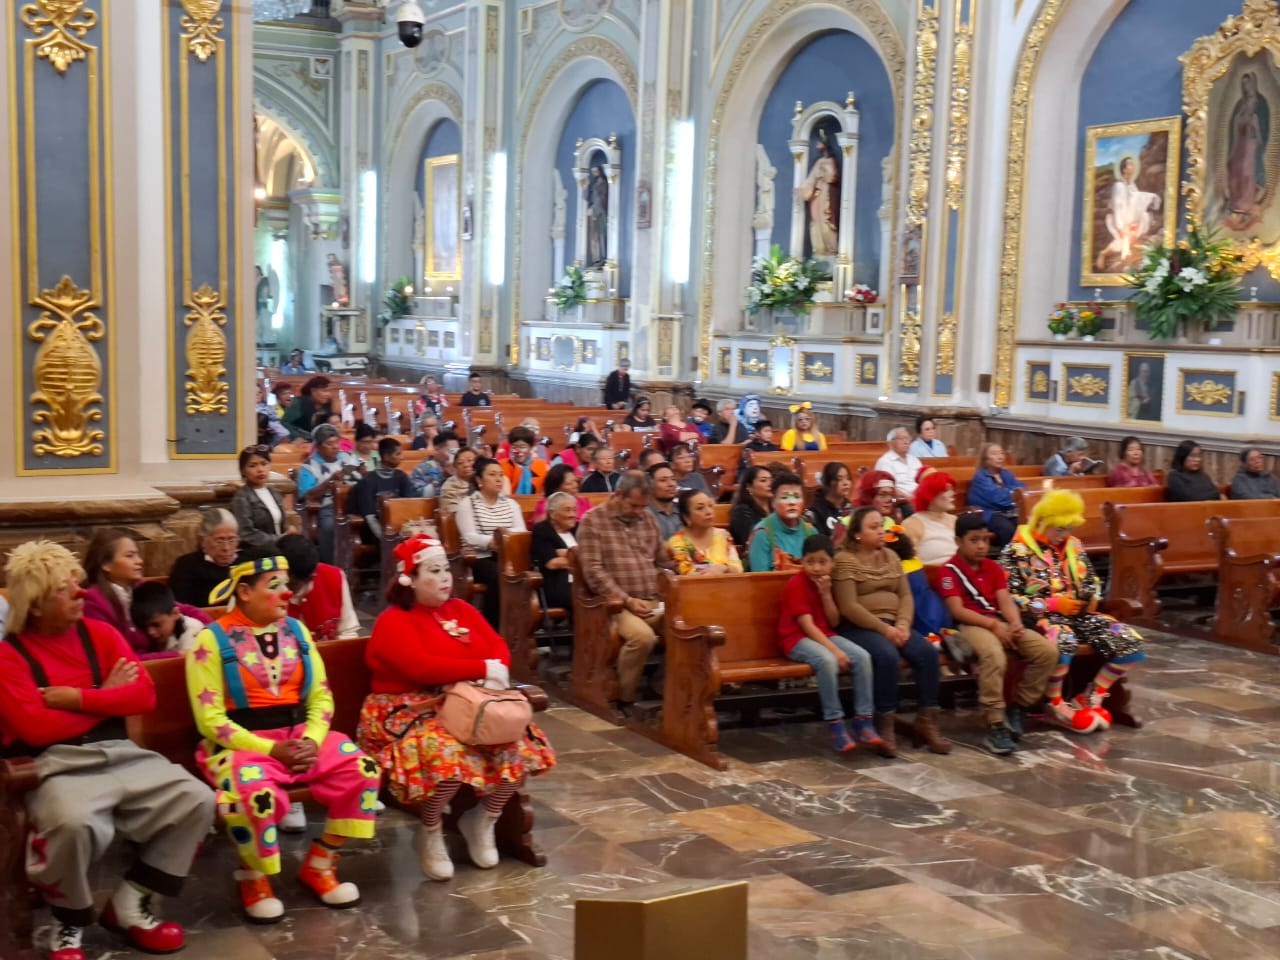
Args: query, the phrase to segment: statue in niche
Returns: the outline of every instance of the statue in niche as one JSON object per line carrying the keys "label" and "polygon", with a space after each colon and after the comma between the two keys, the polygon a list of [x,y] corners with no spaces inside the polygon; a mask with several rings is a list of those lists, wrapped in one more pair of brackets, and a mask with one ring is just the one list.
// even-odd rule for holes
{"label": "statue in niche", "polygon": [[1262,204],[1267,192],[1267,178],[1265,166],[1270,135],[1270,113],[1268,100],[1259,92],[1257,74],[1249,70],[1240,77],[1241,94],[1232,111],[1228,130],[1229,140],[1227,159],[1227,209],[1223,224],[1233,231],[1245,231],[1259,222],[1263,214]]}
{"label": "statue in niche", "polygon": [[819,128],[816,146],[817,157],[806,179],[796,190],[796,196],[807,203],[808,209],[811,252],[814,257],[835,256],[838,252],[840,196],[840,170],[836,158],[838,154],[830,131]]}
{"label": "statue in niche", "polygon": [[551,233],[553,239],[563,239],[565,233],[567,206],[567,194],[560,177],[559,171],[552,169],[552,195],[553,203]]}
{"label": "statue in niche", "polygon": [[349,295],[346,268],[331,251],[327,256],[327,266],[330,276],[330,282],[333,293],[333,302],[345,307],[349,302]]}
{"label": "statue in niche", "polygon": [[756,184],[757,188],[757,199],[752,228],[759,230],[768,230],[773,227],[775,212],[775,195],[774,180],[777,170],[770,162],[763,145],[757,144]]}
{"label": "statue in niche", "polygon": [[607,238],[607,230],[609,209],[609,184],[603,168],[600,164],[593,164],[585,190],[587,210],[587,249],[586,263],[593,267],[603,267],[608,259]]}

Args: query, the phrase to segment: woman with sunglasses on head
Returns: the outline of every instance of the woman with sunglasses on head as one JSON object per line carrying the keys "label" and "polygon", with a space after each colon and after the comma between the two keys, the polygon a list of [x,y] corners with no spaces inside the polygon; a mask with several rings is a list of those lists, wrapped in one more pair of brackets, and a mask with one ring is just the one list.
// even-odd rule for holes
{"label": "woman with sunglasses on head", "polygon": [[823,450],[827,449],[827,441],[824,434],[817,430],[810,402],[806,401],[800,404],[791,406],[790,411],[793,416],[792,427],[783,434],[780,445],[781,450],[788,451]]}
{"label": "woman with sunglasses on head", "polygon": [[238,533],[241,549],[268,549],[273,547],[280,536],[297,528],[295,518],[286,512],[281,496],[269,486],[270,468],[270,451],[263,444],[243,448],[239,455],[239,470],[244,483],[231,500],[230,509],[238,524]]}

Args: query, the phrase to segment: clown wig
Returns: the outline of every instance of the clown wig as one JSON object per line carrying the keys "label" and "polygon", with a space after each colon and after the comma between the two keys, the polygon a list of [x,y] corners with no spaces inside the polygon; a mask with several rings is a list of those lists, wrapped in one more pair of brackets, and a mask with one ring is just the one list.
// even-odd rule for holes
{"label": "clown wig", "polygon": [[886,483],[891,487],[896,486],[892,474],[882,470],[871,470],[861,475],[858,479],[854,500],[857,506],[868,506],[873,504],[877,488]]}
{"label": "clown wig", "polygon": [[10,553],[5,568],[6,582],[9,598],[10,608],[5,628],[6,633],[18,634],[27,628],[31,610],[37,607],[71,580],[78,582],[83,578],[84,572],[78,558],[63,546],[44,539],[20,544]]}
{"label": "clown wig", "polygon": [[1084,504],[1081,496],[1073,491],[1056,489],[1045,493],[1029,515],[1029,526],[1034,533],[1041,533],[1050,527],[1075,528],[1084,524]]}
{"label": "clown wig", "polygon": [[921,512],[928,510],[933,501],[948,489],[955,489],[956,483],[953,477],[946,473],[935,469],[930,469],[927,473],[922,470],[922,475],[913,498],[914,511]]}

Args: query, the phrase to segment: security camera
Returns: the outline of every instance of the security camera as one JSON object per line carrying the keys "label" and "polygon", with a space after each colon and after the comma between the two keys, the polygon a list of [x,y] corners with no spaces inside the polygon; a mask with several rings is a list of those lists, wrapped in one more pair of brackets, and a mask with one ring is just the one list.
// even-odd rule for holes
{"label": "security camera", "polygon": [[399,39],[406,48],[416,48],[422,42],[425,16],[416,0],[404,0],[397,9],[394,18],[397,23]]}

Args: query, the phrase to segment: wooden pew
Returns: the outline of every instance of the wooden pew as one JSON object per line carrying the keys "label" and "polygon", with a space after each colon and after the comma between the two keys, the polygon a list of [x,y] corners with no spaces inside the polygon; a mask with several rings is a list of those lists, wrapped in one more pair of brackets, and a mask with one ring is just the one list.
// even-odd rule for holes
{"label": "wooden pew", "polygon": [[697,466],[717,498],[729,499],[738,488],[737,477],[741,462],[743,450],[740,445],[708,444],[701,444],[697,452]]}
{"label": "wooden pew", "polygon": [[1112,572],[1107,598],[1126,598],[1140,605],[1143,620],[1155,623],[1162,609],[1156,588],[1171,575],[1216,574],[1219,562],[1219,548],[1210,535],[1209,521],[1213,518],[1280,520],[1280,500],[1219,501],[1181,503],[1106,503],[1103,508],[1111,545]]}
{"label": "wooden pew", "polygon": [[[32,899],[25,873],[26,816],[23,795],[39,785],[34,762],[31,758],[0,760],[0,958],[32,957]],[[180,765],[204,782],[194,760],[198,736],[187,695],[184,658],[144,661],[156,687],[156,707],[152,712],[126,720],[130,739]],[[370,675],[365,658],[366,638],[319,642],[317,646],[326,664],[335,704],[332,728],[354,738],[362,704],[370,689]],[[546,858],[532,838],[533,814],[528,791],[520,790],[506,806],[496,826],[496,841],[501,854],[535,866],[545,866]],[[463,790],[453,802],[446,823],[453,827],[458,817],[477,801],[471,790]],[[546,694],[538,687],[518,686],[537,712],[547,708]],[[312,796],[306,787],[289,790],[291,801],[304,801]]]}
{"label": "wooden pew", "polygon": [[[1104,506],[1108,503],[1123,504],[1158,503],[1164,501],[1164,488],[1160,486],[1121,488],[1094,487],[1075,489],[1084,502],[1085,524],[1073,532],[1091,556],[1107,556],[1111,554],[1111,541],[1104,515]],[[1019,523],[1026,523],[1031,512],[1043,496],[1046,490],[1015,491],[1014,500],[1019,516]]]}
{"label": "wooden pew", "polygon": [[532,534],[499,529],[495,535],[495,553],[498,559],[500,583],[500,632],[507,642],[511,652],[511,675],[515,680],[537,682],[539,655],[535,634],[543,623],[549,620],[563,621],[568,618],[570,611],[558,608],[544,609],[541,591],[544,576],[531,564],[530,555]]}
{"label": "wooden pew", "polygon": [[1214,639],[1225,644],[1271,654],[1279,653],[1276,642],[1276,625],[1272,615],[1280,586],[1280,540],[1277,536],[1275,520],[1269,519],[1236,519],[1214,517],[1209,519],[1209,532],[1218,549],[1218,591],[1215,613],[1210,622]]}
{"label": "wooden pew", "polygon": [[612,617],[623,609],[622,601],[602,597],[591,592],[584,576],[578,551],[575,547],[569,553],[572,575],[574,640],[569,687],[565,695],[576,706],[615,721],[613,703],[617,698],[617,678],[614,666],[621,644],[612,624]]}
{"label": "wooden pew", "polygon": [[396,575],[394,549],[404,539],[402,528],[412,521],[434,521],[437,498],[395,498],[384,496],[379,499],[379,514],[383,531],[380,546],[380,573],[377,603],[380,610],[391,580]]}

